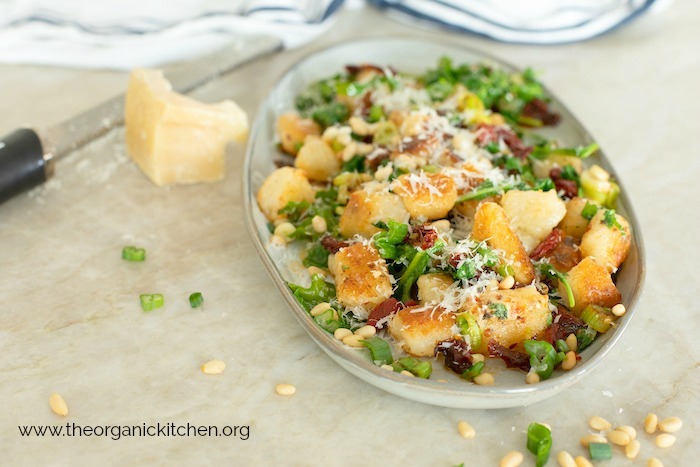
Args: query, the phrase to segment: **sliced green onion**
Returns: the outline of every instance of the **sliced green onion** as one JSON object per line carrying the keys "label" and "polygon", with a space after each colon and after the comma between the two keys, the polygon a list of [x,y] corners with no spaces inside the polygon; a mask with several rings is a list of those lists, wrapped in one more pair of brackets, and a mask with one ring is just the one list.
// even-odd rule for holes
{"label": "sliced green onion", "polygon": [[124,246],[122,252],[122,259],[133,262],[141,262],[145,260],[146,253],[145,249],[132,246]]}
{"label": "sliced green onion", "polygon": [[565,353],[569,351],[569,348],[564,339],[558,339],[555,343],[558,352],[563,352]]}
{"label": "sliced green onion", "polygon": [[313,317],[314,320],[321,328],[330,333],[334,333],[338,328],[343,327],[343,322],[340,318],[337,311],[333,308],[329,308],[329,309],[319,315]]}
{"label": "sliced green onion", "polygon": [[360,341],[362,345],[369,349],[374,363],[379,366],[393,363],[393,358],[389,344],[381,338],[375,336],[361,341]]}
{"label": "sliced green onion", "polygon": [[192,293],[189,297],[189,301],[191,308],[198,308],[203,302],[203,297],[201,293],[199,292],[194,292],[196,293]]}
{"label": "sliced green onion", "polygon": [[546,274],[551,276],[557,278],[557,280],[562,282],[566,291],[568,300],[569,308],[575,307],[575,300],[572,289],[567,279],[565,274],[561,273],[550,264],[548,263],[541,263],[539,267],[542,274]]}
{"label": "sliced green onion", "polygon": [[432,366],[430,361],[423,361],[410,357],[403,357],[394,362],[393,365],[394,371],[399,372],[406,370],[418,377],[426,379],[432,374]]}
{"label": "sliced green onion", "polygon": [[139,296],[141,305],[143,311],[148,312],[158,308],[161,308],[164,304],[164,298],[163,294],[142,294]]}
{"label": "sliced green onion", "polygon": [[593,443],[593,442],[588,445],[590,457],[591,461],[597,461],[612,460],[612,446],[608,443]]}
{"label": "sliced green onion", "polygon": [[470,367],[462,373],[461,377],[470,381],[472,381],[476,376],[480,375],[485,365],[485,362],[477,362]]}
{"label": "sliced green onion", "polygon": [[587,201],[585,206],[584,207],[581,212],[581,216],[588,220],[591,220],[597,212],[599,207],[595,204],[588,201]]}
{"label": "sliced green onion", "polygon": [[552,345],[545,341],[529,340],[524,341],[524,347],[526,351],[530,356],[530,364],[532,369],[539,375],[542,380],[547,379],[551,376],[555,366],[558,362],[559,357],[556,351]]}
{"label": "sliced green onion", "polygon": [[604,333],[609,330],[614,322],[614,316],[607,308],[592,304],[588,304],[581,313],[581,319],[589,326],[597,332]]}
{"label": "sliced green onion", "polygon": [[577,352],[579,353],[589,346],[594,340],[598,332],[588,326],[584,329],[580,329],[576,334],[578,344],[577,347]]}
{"label": "sliced green onion", "polygon": [[480,347],[482,342],[482,334],[475,317],[470,312],[466,312],[458,315],[456,319],[456,323],[460,329],[460,332],[463,336],[468,337],[470,346],[472,349],[476,349]]}
{"label": "sliced green onion", "polygon": [[330,302],[331,299],[335,298],[336,293],[334,285],[325,281],[322,275],[318,274],[314,274],[311,279],[311,285],[307,288],[294,284],[288,283],[289,286],[298,302],[308,311],[318,304],[324,302]]}
{"label": "sliced green onion", "polygon": [[538,423],[533,423],[529,425],[527,435],[527,449],[531,452],[536,455],[536,467],[542,467],[547,463],[552,445],[551,431],[545,426]]}
{"label": "sliced green onion", "polygon": [[501,303],[491,303],[487,306],[494,316],[496,316],[499,320],[508,319],[508,309],[505,304]]}
{"label": "sliced green onion", "polygon": [[429,265],[430,257],[426,251],[418,251],[413,258],[405,271],[399,280],[396,294],[404,304],[410,300],[411,300],[411,289],[413,285]]}

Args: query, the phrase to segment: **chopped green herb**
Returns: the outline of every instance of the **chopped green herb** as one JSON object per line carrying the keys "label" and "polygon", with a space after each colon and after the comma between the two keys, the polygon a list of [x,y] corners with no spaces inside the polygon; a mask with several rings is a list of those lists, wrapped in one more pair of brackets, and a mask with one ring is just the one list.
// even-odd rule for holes
{"label": "chopped green herb", "polygon": [[319,243],[315,243],[307,249],[307,255],[302,262],[305,267],[309,267],[314,266],[321,268],[326,268],[328,264],[329,251],[325,248]]}
{"label": "chopped green herb", "polygon": [[583,217],[588,220],[590,220],[594,217],[598,210],[598,206],[595,204],[588,201],[586,201],[586,203],[584,207],[581,212],[582,217]]}
{"label": "chopped green herb", "polygon": [[465,259],[459,266],[456,270],[454,275],[455,279],[468,280],[476,276],[476,265],[472,259]]}
{"label": "chopped green herb", "polygon": [[564,179],[574,181],[578,184],[580,183],[579,176],[573,166],[569,165],[565,165],[562,169],[561,178]]}
{"label": "chopped green herb", "polygon": [[161,308],[164,304],[164,298],[163,294],[142,294],[139,296],[141,305],[143,311],[148,312],[158,308]]}
{"label": "chopped green herb", "polygon": [[429,264],[430,258],[427,252],[422,250],[417,252],[406,269],[406,270],[399,280],[395,296],[400,297],[400,301],[407,302],[411,299],[411,288],[418,278],[425,270]]}
{"label": "chopped green herb", "polygon": [[351,172],[364,173],[366,170],[365,163],[366,157],[359,155],[355,155],[349,160],[343,163],[342,170],[344,172]]}
{"label": "chopped green herb", "polygon": [[603,221],[608,228],[616,228],[624,234],[625,232],[622,226],[619,222],[616,215],[615,211],[612,209],[605,209],[603,216]]}
{"label": "chopped green herb", "polygon": [[199,292],[194,292],[196,293],[192,293],[189,297],[189,301],[191,308],[197,308],[202,305],[203,301],[203,297],[201,293]]}
{"label": "chopped green herb", "polygon": [[141,262],[145,260],[146,254],[145,249],[132,246],[124,246],[122,252],[122,259],[133,262]]}
{"label": "chopped green herb", "polygon": [[575,299],[570,285],[565,275],[554,268],[551,264],[547,263],[540,263],[539,268],[541,274],[545,274],[555,278],[563,284],[566,290],[567,294],[568,303],[570,308],[575,306]]}
{"label": "chopped green herb", "polygon": [[598,332],[590,327],[588,327],[580,330],[576,332],[577,342],[577,351],[579,353],[592,344]]}
{"label": "chopped green herb", "polygon": [[330,333],[334,333],[337,329],[343,327],[347,327],[347,323],[342,318],[336,310],[332,308],[330,308],[319,315],[313,317],[314,320],[321,328]]}
{"label": "chopped green herb", "polygon": [[501,320],[508,318],[508,310],[506,306],[502,303],[490,303],[488,307],[492,312],[492,314]]}
{"label": "chopped green herb", "polygon": [[318,304],[324,302],[328,302],[335,297],[335,289],[334,285],[325,281],[322,275],[318,274],[314,274],[311,279],[311,285],[307,288],[289,283],[288,284],[298,302],[308,311]]}
{"label": "chopped green herb", "polygon": [[491,142],[484,146],[484,150],[485,149],[492,154],[496,154],[500,151],[500,147],[498,143],[494,142]]}
{"label": "chopped green herb", "polygon": [[324,128],[332,126],[337,123],[341,123],[347,120],[350,114],[347,105],[336,102],[319,107],[312,115],[313,120]]}
{"label": "chopped green herb", "polygon": [[371,123],[375,123],[385,118],[385,116],[382,107],[378,105],[372,105],[374,106],[370,107],[368,118],[368,122]]}

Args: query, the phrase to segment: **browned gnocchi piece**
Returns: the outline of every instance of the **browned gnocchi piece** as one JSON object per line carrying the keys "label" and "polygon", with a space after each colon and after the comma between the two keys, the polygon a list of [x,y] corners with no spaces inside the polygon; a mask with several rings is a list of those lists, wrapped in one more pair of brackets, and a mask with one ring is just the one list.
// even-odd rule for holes
{"label": "browned gnocchi piece", "polygon": [[408,307],[397,312],[389,322],[388,329],[391,335],[402,347],[404,351],[415,356],[433,356],[435,347],[439,342],[453,338],[456,319],[454,314],[441,308],[427,307]]}
{"label": "browned gnocchi piece", "polygon": [[380,231],[374,224],[380,221],[385,221],[389,219],[404,223],[408,221],[409,215],[400,197],[386,191],[371,191],[359,190],[352,193],[339,221],[340,233],[345,237],[351,237],[358,234],[368,238]]}
{"label": "browned gnocchi piece", "polygon": [[580,240],[588,227],[589,220],[582,216],[582,212],[584,208],[589,201],[580,197],[576,197],[566,201],[566,214],[559,224],[558,227],[563,230],[565,234]]}
{"label": "browned gnocchi piece", "polygon": [[[590,257],[586,257],[568,272],[566,276],[573,293],[575,305],[569,309],[578,316],[585,307],[589,304],[593,304],[605,307],[612,307],[621,302],[621,294],[613,282],[610,274],[606,268],[595,261]],[[564,284],[560,281],[558,288],[561,297],[566,297],[567,293]],[[565,299],[564,304],[568,305]]]}
{"label": "browned gnocchi piece", "polygon": [[533,285],[516,289],[488,291],[482,294],[474,301],[469,303],[464,311],[471,313],[476,319],[482,333],[482,343],[475,351],[480,352],[485,351],[489,341],[493,340],[502,345],[509,348],[528,339],[532,339],[544,330],[548,325],[551,315],[548,305],[548,297],[539,293]]}
{"label": "browned gnocchi piece", "polygon": [[458,196],[454,180],[449,176],[438,173],[428,173],[422,172],[407,174],[398,177],[392,184],[393,192],[400,196],[405,206],[412,218],[419,218],[430,220],[444,218],[454,206]]}
{"label": "browned gnocchi piece", "polygon": [[328,180],[340,172],[342,165],[340,160],[332,149],[321,137],[314,135],[310,135],[305,138],[303,146],[300,149],[295,160],[295,167],[302,169],[310,180],[322,182]]}
{"label": "browned gnocchi piece", "polygon": [[283,167],[276,170],[265,179],[257,194],[257,201],[261,210],[268,220],[273,221],[284,218],[284,216],[279,214],[279,210],[283,208],[291,201],[297,202],[304,201],[313,202],[315,193],[305,174],[302,170],[290,167]]}
{"label": "browned gnocchi piece", "polygon": [[608,272],[615,272],[626,257],[631,245],[631,236],[629,224],[625,218],[611,210],[600,209],[591,220],[589,225],[581,240],[580,249],[583,257],[591,257],[598,263],[605,267]]}
{"label": "browned gnocchi piece", "polygon": [[445,291],[455,282],[451,275],[444,273],[430,273],[422,275],[417,279],[416,283],[418,287],[418,299],[421,304],[440,302],[444,297]]}
{"label": "browned gnocchi piece", "polygon": [[312,120],[303,118],[296,114],[292,113],[287,113],[280,116],[277,121],[277,133],[280,139],[280,145],[283,151],[291,155],[296,155],[308,135],[321,135],[320,127]]}
{"label": "browned gnocchi piece", "polygon": [[566,213],[566,207],[563,201],[559,198],[554,190],[544,191],[530,191],[510,190],[501,197],[500,203],[509,219],[511,227],[518,236],[528,254],[541,242],[564,217]]}
{"label": "browned gnocchi piece", "polygon": [[493,202],[484,202],[479,205],[475,214],[472,236],[476,241],[485,241],[493,249],[501,251],[501,259],[509,263],[513,270],[516,282],[520,284],[530,284],[535,278],[535,273],[533,265],[520,240],[511,227],[508,217],[501,206]]}
{"label": "browned gnocchi piece", "polygon": [[336,292],[337,300],[344,306],[353,308],[360,307],[368,312],[391,296],[393,290],[386,264],[374,247],[361,242],[357,242],[339,250],[334,256],[334,260],[329,262],[330,271],[334,275],[336,283]]}

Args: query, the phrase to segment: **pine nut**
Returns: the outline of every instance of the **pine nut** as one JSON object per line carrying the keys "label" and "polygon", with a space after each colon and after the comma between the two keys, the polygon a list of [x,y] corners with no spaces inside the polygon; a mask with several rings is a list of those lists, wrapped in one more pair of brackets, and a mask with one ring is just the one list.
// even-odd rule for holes
{"label": "pine nut", "polygon": [[457,425],[458,430],[460,435],[466,439],[472,439],[475,437],[476,433],[474,429],[468,422],[464,421],[459,421]]}
{"label": "pine nut", "polygon": [[499,467],[516,467],[521,465],[524,460],[523,454],[517,451],[511,451],[502,458],[500,462]]}
{"label": "pine nut", "polygon": [[384,364],[380,366],[381,369],[393,372],[394,370],[393,366],[392,365]]}
{"label": "pine nut", "polygon": [[284,237],[275,234],[270,237],[270,244],[275,247],[282,247],[286,246],[287,242],[287,241]]}
{"label": "pine nut", "polygon": [[579,467],[594,467],[592,463],[589,460],[582,456],[577,456],[575,459],[576,466]]}
{"label": "pine nut", "polygon": [[487,372],[486,373],[482,373],[474,378],[473,381],[478,385],[490,386],[495,384],[495,380],[492,374]]}
{"label": "pine nut", "polygon": [[49,405],[52,411],[56,414],[60,416],[67,416],[68,412],[68,408],[66,403],[62,396],[57,393],[51,393],[49,400]]}
{"label": "pine nut", "polygon": [[485,362],[485,356],[482,354],[481,354],[475,353],[477,354],[472,354],[472,359],[473,363]]}
{"label": "pine nut", "polygon": [[567,337],[565,341],[569,349],[573,351],[577,350],[578,345],[577,338],[575,334],[571,333]]}
{"label": "pine nut", "polygon": [[376,329],[374,326],[370,325],[366,325],[354,331],[354,334],[361,336],[363,339],[367,339],[375,335],[376,333]]}
{"label": "pine nut", "polygon": [[657,428],[658,420],[658,418],[656,414],[651,413],[649,414],[648,414],[644,421],[644,428],[646,433],[651,434],[655,432]]}
{"label": "pine nut", "polygon": [[403,370],[399,373],[406,376],[415,377],[415,375],[409,371],[407,370]]}
{"label": "pine nut", "polygon": [[670,417],[665,419],[658,423],[658,428],[662,431],[669,433],[675,433],[681,429],[683,423],[681,419],[677,417]]}
{"label": "pine nut", "polygon": [[671,446],[676,442],[676,438],[674,435],[668,434],[661,434],[656,437],[655,443],[657,447],[662,448],[666,448]]}
{"label": "pine nut", "polygon": [[632,440],[626,447],[625,445],[625,456],[629,459],[635,459],[638,455],[640,451],[640,446],[641,448],[640,442],[636,440]]}
{"label": "pine nut", "polygon": [[288,396],[295,394],[296,390],[296,388],[294,385],[286,383],[276,384],[275,390],[279,395],[283,395]]}
{"label": "pine nut", "polygon": [[611,310],[611,311],[614,315],[619,317],[623,316],[626,312],[626,307],[622,304],[618,304],[614,306],[613,306]]}
{"label": "pine nut", "polygon": [[364,347],[362,343],[360,341],[364,340],[365,339],[361,336],[354,334],[352,334],[342,339],[342,342],[346,345],[351,346],[349,347],[359,348]]}
{"label": "pine nut", "polygon": [[561,364],[561,369],[567,371],[573,369],[576,365],[576,354],[574,351],[570,351],[566,353],[566,357],[565,359]]}
{"label": "pine nut", "polygon": [[292,223],[288,222],[283,222],[277,226],[274,230],[274,234],[286,239],[290,237],[294,233],[296,229]]}
{"label": "pine nut", "polygon": [[602,444],[608,443],[608,441],[604,436],[596,434],[590,434],[585,436],[580,439],[580,443],[585,447],[588,447],[590,443],[604,443]]}
{"label": "pine nut", "polygon": [[499,288],[503,290],[511,289],[515,284],[515,280],[513,276],[507,275],[499,284]]}
{"label": "pine nut", "polygon": [[327,311],[327,310],[331,308],[330,304],[327,302],[322,302],[313,307],[309,312],[311,316],[315,317],[320,315]]}
{"label": "pine nut", "polygon": [[434,228],[439,232],[443,233],[447,232],[451,229],[451,225],[449,220],[445,219],[440,220],[435,221],[431,224],[433,228]]}
{"label": "pine nut", "polygon": [[307,270],[310,276],[319,275],[323,276],[324,278],[326,275],[326,271],[316,266],[310,266]]}
{"label": "pine nut", "polygon": [[566,451],[560,451],[557,456],[557,461],[560,467],[576,467],[576,463],[573,457]]}
{"label": "pine nut", "polygon": [[630,438],[630,440],[632,440],[636,439],[637,434],[636,429],[631,426],[627,425],[617,426],[616,430],[621,431],[627,433]]}
{"label": "pine nut", "polygon": [[220,374],[225,370],[226,364],[219,360],[212,360],[202,364],[201,369],[202,372],[209,375],[216,375]]}
{"label": "pine nut", "polygon": [[312,227],[315,232],[319,233],[323,233],[327,231],[327,224],[326,219],[321,216],[317,215],[312,218]]}
{"label": "pine nut", "polygon": [[541,379],[539,375],[535,372],[528,372],[525,378],[525,382],[528,384],[535,384],[539,383]]}
{"label": "pine nut", "polygon": [[611,428],[611,424],[606,420],[599,416],[592,416],[589,420],[589,425],[592,429],[596,430],[601,431],[607,430]]}
{"label": "pine nut", "polygon": [[620,446],[625,446],[629,444],[631,440],[628,434],[622,431],[616,430],[608,432],[607,436],[608,440],[613,444]]}
{"label": "pine nut", "polygon": [[647,463],[647,467],[664,467],[663,464],[658,458],[652,457],[653,458],[649,458]]}
{"label": "pine nut", "polygon": [[345,338],[354,334],[352,332],[350,329],[344,328],[338,328],[334,333],[334,337],[337,339],[342,341]]}

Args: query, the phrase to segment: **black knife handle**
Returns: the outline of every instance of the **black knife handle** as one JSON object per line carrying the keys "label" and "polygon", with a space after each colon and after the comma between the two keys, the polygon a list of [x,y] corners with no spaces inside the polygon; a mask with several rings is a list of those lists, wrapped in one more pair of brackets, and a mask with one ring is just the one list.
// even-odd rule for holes
{"label": "black knife handle", "polygon": [[1,203],[24,191],[39,185],[48,179],[49,172],[47,168],[47,161],[44,157],[43,149],[39,136],[31,129],[24,128],[16,130],[0,139],[0,203]]}

